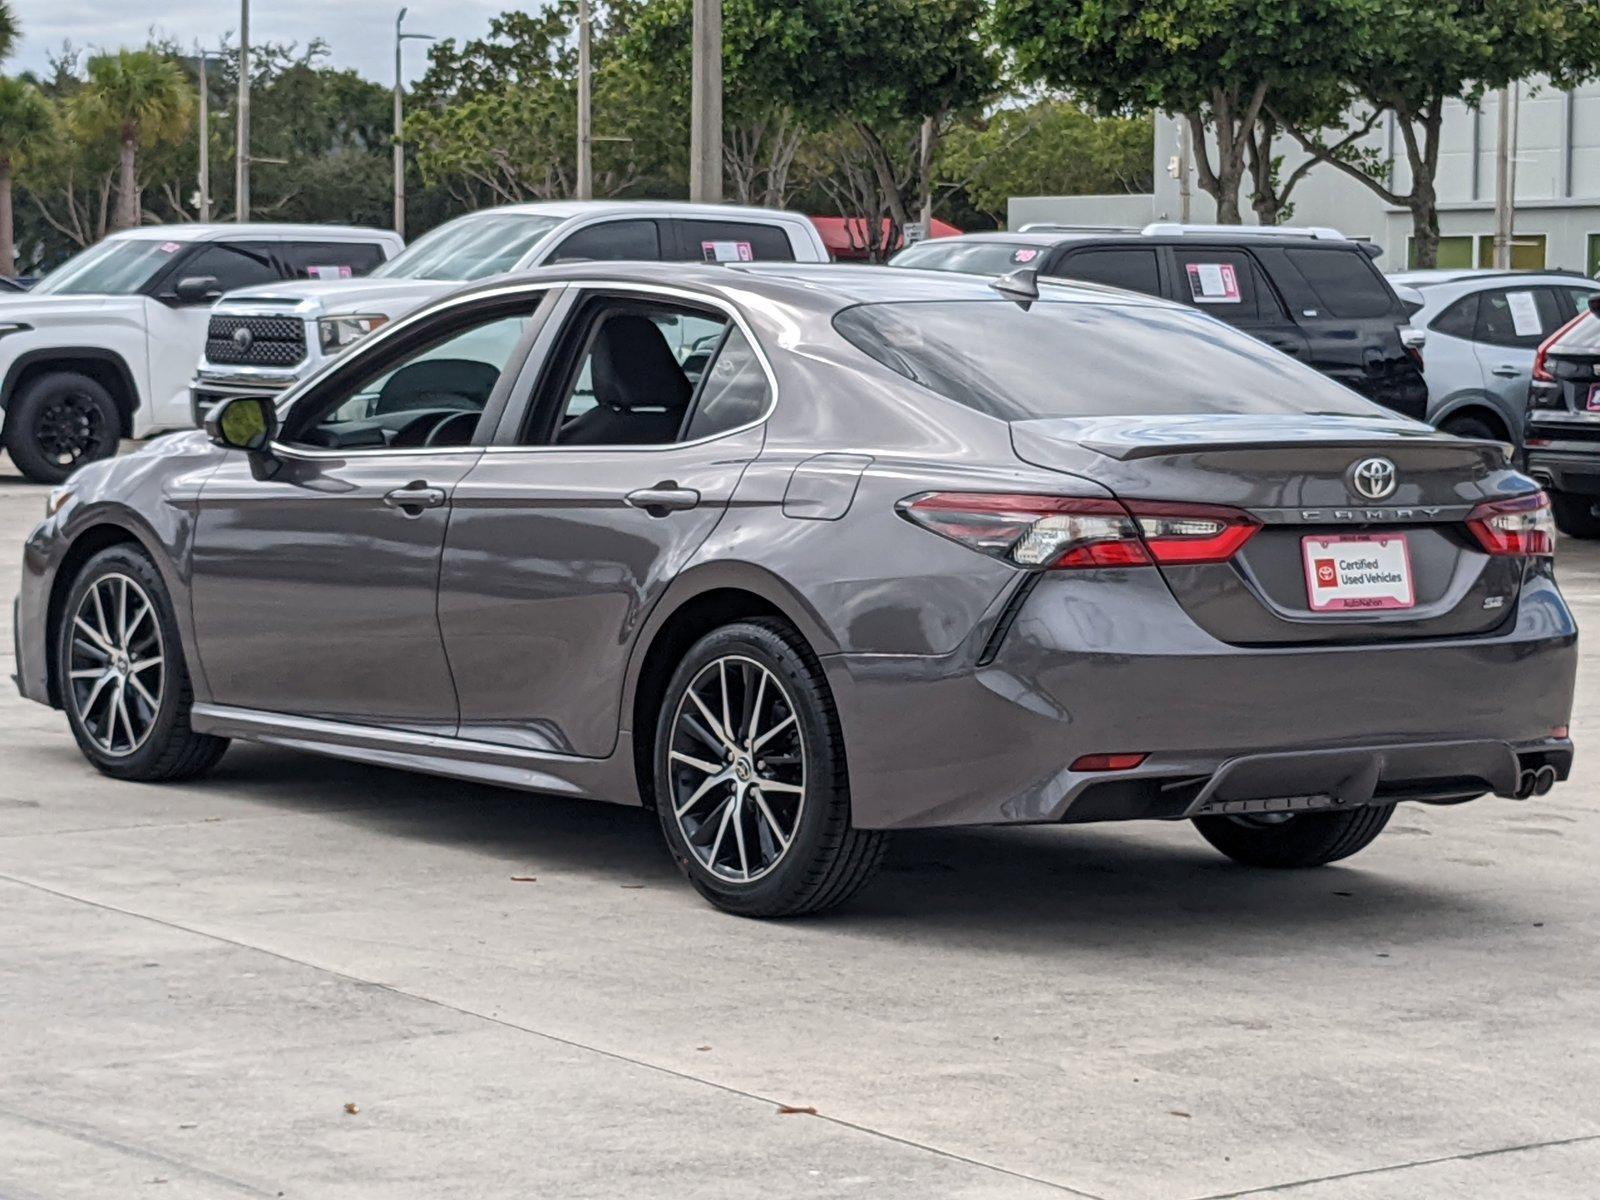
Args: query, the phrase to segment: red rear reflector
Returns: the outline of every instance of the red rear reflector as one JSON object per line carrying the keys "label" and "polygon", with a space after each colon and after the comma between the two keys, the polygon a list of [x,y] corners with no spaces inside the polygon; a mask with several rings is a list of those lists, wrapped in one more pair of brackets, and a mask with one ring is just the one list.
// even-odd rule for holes
{"label": "red rear reflector", "polygon": [[1071,771],[1088,772],[1122,771],[1135,768],[1141,765],[1148,757],[1148,753],[1114,753],[1112,754],[1093,754],[1081,756],[1071,764]]}
{"label": "red rear reflector", "polygon": [[1555,549],[1555,527],[1548,497],[1542,490],[1514,498],[1480,504],[1468,515],[1467,525],[1485,552],[1495,556],[1552,557]]}
{"label": "red rear reflector", "polygon": [[1561,725],[1552,728],[1550,736],[1557,739],[1566,739],[1569,735],[1569,727],[1565,725]]}
{"label": "red rear reflector", "polygon": [[1254,518],[1240,510],[1195,504],[1046,496],[1038,495],[940,492],[909,497],[897,506],[902,515],[920,526],[990,556],[1019,566],[1053,569],[1079,569],[1215,563],[1228,561],[1260,527]]}

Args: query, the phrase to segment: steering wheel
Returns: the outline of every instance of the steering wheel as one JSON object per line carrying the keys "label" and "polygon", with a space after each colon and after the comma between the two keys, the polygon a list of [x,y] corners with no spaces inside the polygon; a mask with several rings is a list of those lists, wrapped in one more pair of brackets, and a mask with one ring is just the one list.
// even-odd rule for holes
{"label": "steering wheel", "polygon": [[[438,422],[429,430],[422,443],[424,447],[465,444],[469,441],[481,416],[478,412],[461,411],[447,416]],[[445,441],[447,435],[460,440]]]}

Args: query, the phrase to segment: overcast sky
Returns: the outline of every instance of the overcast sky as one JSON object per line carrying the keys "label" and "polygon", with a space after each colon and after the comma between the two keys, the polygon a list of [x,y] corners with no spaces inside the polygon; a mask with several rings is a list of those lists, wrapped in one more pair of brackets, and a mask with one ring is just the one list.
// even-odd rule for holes
{"label": "overcast sky", "polygon": [[[238,0],[157,0],[152,5],[128,0],[10,0],[23,30],[18,50],[4,65],[5,71],[44,70],[49,57],[65,40],[92,50],[144,44],[152,30],[186,44],[216,45],[222,36],[239,28]],[[354,68],[365,76],[388,84],[393,77],[393,23],[402,0],[251,0],[251,40],[306,43],[319,37],[328,43],[333,65]],[[485,33],[490,17],[507,9],[543,7],[537,0],[409,0],[406,30],[465,39]],[[407,78],[415,78],[426,66],[426,44],[408,41],[405,52]]]}

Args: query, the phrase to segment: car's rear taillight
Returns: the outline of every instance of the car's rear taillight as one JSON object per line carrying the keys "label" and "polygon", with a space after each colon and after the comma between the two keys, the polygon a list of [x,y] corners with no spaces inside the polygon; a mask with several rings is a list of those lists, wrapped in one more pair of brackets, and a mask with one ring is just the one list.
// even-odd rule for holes
{"label": "car's rear taillight", "polygon": [[1010,494],[938,492],[911,497],[899,503],[899,512],[914,523],[984,554],[1027,568],[1078,569],[1227,562],[1260,527],[1253,517],[1237,510],[1192,504]]}
{"label": "car's rear taillight", "polygon": [[1548,496],[1541,491],[1511,499],[1487,502],[1476,507],[1467,518],[1468,527],[1486,553],[1498,556],[1551,557],[1555,548],[1555,526]]}
{"label": "car's rear taillight", "polygon": [[1589,316],[1589,312],[1582,312],[1575,316],[1543,341],[1538,347],[1532,370],[1532,380],[1539,382],[1555,382],[1554,377],[1548,368],[1548,353],[1553,344],[1563,337],[1570,329]]}

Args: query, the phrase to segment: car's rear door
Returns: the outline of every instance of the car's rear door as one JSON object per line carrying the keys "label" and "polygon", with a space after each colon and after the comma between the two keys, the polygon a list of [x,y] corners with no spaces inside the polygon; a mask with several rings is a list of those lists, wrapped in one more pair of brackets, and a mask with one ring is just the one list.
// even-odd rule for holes
{"label": "car's rear door", "polygon": [[232,455],[205,484],[198,503],[192,559],[192,604],[199,653],[215,704],[439,734],[454,733],[458,707],[436,615],[439,563],[456,486],[482,454],[512,375],[544,314],[545,293],[536,290],[474,301],[374,344],[303,394],[287,415],[275,467],[263,471],[243,455]]}
{"label": "car's rear door", "polygon": [[457,486],[440,578],[439,617],[459,696],[463,738],[597,758],[611,753],[618,735],[623,680],[633,639],[648,612],[722,518],[745,467],[759,452],[772,393],[771,375],[745,330],[721,304],[649,290],[571,288],[561,323],[531,355],[495,443]]}

